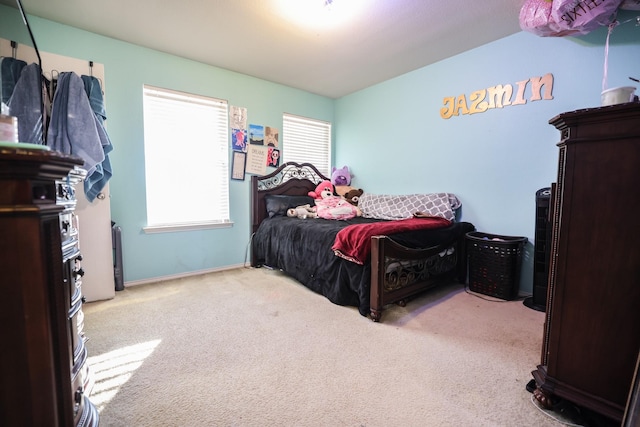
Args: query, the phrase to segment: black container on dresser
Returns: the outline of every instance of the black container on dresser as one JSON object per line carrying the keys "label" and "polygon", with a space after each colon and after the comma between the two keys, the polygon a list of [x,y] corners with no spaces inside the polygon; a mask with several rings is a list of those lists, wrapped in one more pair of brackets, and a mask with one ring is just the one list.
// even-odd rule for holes
{"label": "black container on dresser", "polygon": [[26,144],[0,145],[0,272],[3,296],[0,300],[0,330],[3,349],[0,353],[0,376],[2,380],[2,393],[0,397],[0,426],[97,426],[99,418],[98,412],[87,396],[91,384],[83,328],[81,281],[83,273],[80,263],[82,258],[79,250],[77,222],[74,216],[75,200],[73,185],[83,178],[82,159],[36,148],[26,148]]}
{"label": "black container on dresser", "polygon": [[552,229],[547,308],[544,328],[541,364],[532,372],[538,388],[533,392],[540,403],[551,406],[555,398],[561,398],[620,423],[627,403],[640,346],[640,252],[638,219],[640,214],[640,102],[561,113],[549,122],[560,131],[558,175],[552,198]]}

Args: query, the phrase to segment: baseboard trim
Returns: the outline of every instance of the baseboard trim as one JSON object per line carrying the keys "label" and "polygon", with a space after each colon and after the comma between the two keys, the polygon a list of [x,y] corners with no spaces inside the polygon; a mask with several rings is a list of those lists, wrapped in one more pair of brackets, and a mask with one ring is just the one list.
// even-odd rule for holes
{"label": "baseboard trim", "polygon": [[183,278],[207,274],[217,272],[235,269],[245,267],[244,263],[235,265],[196,271],[188,272],[165,276],[161,276],[145,279],[136,280],[132,281],[124,281],[124,288],[130,287],[152,283],[156,283],[161,282]]}

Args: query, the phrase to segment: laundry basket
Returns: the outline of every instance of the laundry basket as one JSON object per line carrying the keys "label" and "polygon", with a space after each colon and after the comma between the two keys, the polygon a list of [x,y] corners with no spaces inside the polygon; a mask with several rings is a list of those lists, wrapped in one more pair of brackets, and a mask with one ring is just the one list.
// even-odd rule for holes
{"label": "laundry basket", "polygon": [[513,300],[517,295],[519,286],[523,247],[527,241],[527,237],[504,236],[478,232],[466,233],[469,275],[469,290],[505,300]]}

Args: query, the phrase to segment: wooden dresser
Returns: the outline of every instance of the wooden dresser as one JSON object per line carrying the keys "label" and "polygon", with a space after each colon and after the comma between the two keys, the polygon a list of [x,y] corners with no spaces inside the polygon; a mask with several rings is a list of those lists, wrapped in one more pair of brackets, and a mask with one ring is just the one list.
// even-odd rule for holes
{"label": "wooden dresser", "polygon": [[0,361],[1,394],[0,399],[0,426],[98,426],[98,413],[85,393],[91,384],[84,335],[82,331],[81,256],[79,249],[77,223],[73,213],[75,205],[73,185],[83,178],[83,170],[75,167],[84,163],[81,159],[42,149],[22,148],[27,144],[18,144],[14,146],[0,145],[0,275],[3,291],[0,300],[0,338],[2,342]]}
{"label": "wooden dresser", "polygon": [[633,377],[640,344],[640,103],[628,103],[619,105],[574,111],[558,115],[549,122],[560,131],[558,178],[552,202],[552,231],[547,309],[544,330],[541,363],[533,373],[537,386],[534,395],[543,405],[550,406],[555,398],[561,398],[618,422],[622,420]]}

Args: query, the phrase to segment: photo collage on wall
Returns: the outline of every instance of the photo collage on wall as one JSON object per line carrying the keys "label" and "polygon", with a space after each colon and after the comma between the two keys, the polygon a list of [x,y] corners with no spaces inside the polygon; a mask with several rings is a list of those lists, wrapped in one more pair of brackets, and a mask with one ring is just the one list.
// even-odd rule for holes
{"label": "photo collage on wall", "polygon": [[245,173],[264,175],[269,167],[278,167],[280,163],[279,130],[273,127],[247,123],[247,109],[243,107],[230,106],[231,145],[233,150],[232,165],[232,179],[244,180]]}

